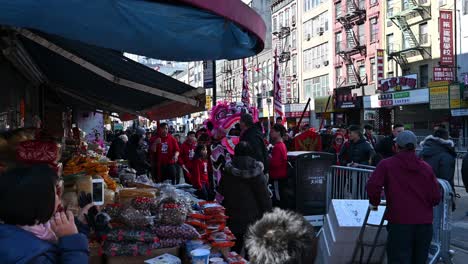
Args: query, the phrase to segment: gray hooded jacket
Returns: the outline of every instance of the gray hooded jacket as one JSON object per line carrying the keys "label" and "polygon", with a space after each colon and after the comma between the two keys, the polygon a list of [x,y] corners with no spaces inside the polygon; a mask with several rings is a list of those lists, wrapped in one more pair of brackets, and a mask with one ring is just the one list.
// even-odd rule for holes
{"label": "gray hooded jacket", "polygon": [[431,166],[437,178],[443,179],[449,181],[453,188],[454,184],[454,177],[455,169],[456,153],[454,147],[454,142],[451,140],[445,140],[431,135],[426,137],[424,141],[420,143],[422,150],[419,155],[419,156]]}

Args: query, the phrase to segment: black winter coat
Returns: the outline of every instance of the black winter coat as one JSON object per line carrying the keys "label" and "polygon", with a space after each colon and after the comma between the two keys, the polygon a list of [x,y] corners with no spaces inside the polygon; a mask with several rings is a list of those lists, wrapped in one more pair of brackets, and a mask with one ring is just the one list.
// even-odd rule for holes
{"label": "black winter coat", "polygon": [[124,159],[126,148],[126,142],[120,138],[117,138],[113,140],[111,145],[107,154],[107,157],[112,160]]}
{"label": "black winter coat", "polygon": [[370,143],[363,138],[362,138],[355,143],[350,141],[349,144],[344,146],[341,151],[339,157],[341,166],[345,166],[352,162],[364,165],[369,165],[371,160],[375,154],[374,150]]}
{"label": "black winter coat", "polygon": [[126,157],[129,162],[130,167],[136,170],[137,174],[137,175],[146,174],[149,168],[150,168],[150,164],[147,161],[147,157],[146,152],[143,146],[132,144],[128,144],[126,150]]}
{"label": "black winter coat", "polygon": [[240,141],[245,141],[249,143],[253,149],[254,151],[254,156],[255,160],[262,162],[264,167],[264,172],[268,172],[267,171],[269,167],[267,150],[263,139],[263,137],[261,132],[256,126],[248,128],[244,133],[242,133],[240,137]]}
{"label": "black winter coat", "polygon": [[453,141],[440,138],[430,135],[420,144],[423,149],[418,155],[431,166],[437,178],[447,180],[454,188],[454,179],[456,160],[456,154]]}
{"label": "black winter coat", "polygon": [[380,157],[380,159],[385,159],[391,157],[395,154],[394,149],[394,136],[392,135],[393,136],[388,136],[380,140],[377,144],[375,150]]}
{"label": "black winter coat", "polygon": [[462,175],[462,179],[466,190],[468,193],[468,154],[466,154],[463,159],[462,167],[461,171]]}
{"label": "black winter coat", "polygon": [[272,203],[269,192],[266,179],[263,173],[263,165],[259,162],[250,157],[234,157],[231,163],[226,164],[222,178],[218,190],[219,193],[224,196],[223,204],[226,209],[226,214],[230,217],[228,220],[228,225],[234,234],[240,235],[244,235],[247,231],[248,226],[254,223],[262,217],[264,213],[272,209]]}

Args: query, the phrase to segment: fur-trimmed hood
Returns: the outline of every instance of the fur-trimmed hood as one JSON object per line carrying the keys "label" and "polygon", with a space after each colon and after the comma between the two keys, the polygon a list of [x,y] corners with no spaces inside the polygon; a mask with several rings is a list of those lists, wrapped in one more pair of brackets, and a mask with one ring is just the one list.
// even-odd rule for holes
{"label": "fur-trimmed hood", "polygon": [[265,214],[263,218],[250,227],[246,237],[246,245],[250,258],[252,264],[300,264],[313,263],[316,255],[316,240],[313,226],[305,220],[303,216],[293,212],[283,210],[276,208],[273,212]]}
{"label": "fur-trimmed hood", "polygon": [[441,152],[448,152],[453,155],[456,155],[454,148],[455,143],[451,140],[447,140],[437,137],[432,136],[434,135],[428,135],[420,144],[421,148],[422,146],[422,152],[421,150],[420,155],[421,157],[425,157],[437,155]]}
{"label": "fur-trimmed hood", "polygon": [[225,172],[229,173],[234,176],[243,178],[247,179],[251,178],[255,178],[261,175],[263,175],[263,171],[264,167],[262,163],[257,161],[253,158],[245,156],[241,157],[234,157],[231,163],[226,164],[225,168]]}

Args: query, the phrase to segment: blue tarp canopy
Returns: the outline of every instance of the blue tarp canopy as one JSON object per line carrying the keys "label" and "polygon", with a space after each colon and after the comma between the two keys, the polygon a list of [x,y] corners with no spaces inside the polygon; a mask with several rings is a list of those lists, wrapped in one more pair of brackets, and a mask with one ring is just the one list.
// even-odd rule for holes
{"label": "blue tarp canopy", "polygon": [[[204,91],[197,90],[193,87],[131,60],[126,57],[120,52],[108,49],[101,48],[60,37],[35,32],[31,34],[48,41],[48,45],[41,45],[30,38],[19,35],[19,39],[35,63],[46,77],[50,86],[63,95],[69,105],[92,105],[99,109],[123,113],[129,113],[143,116],[156,120],[175,117],[204,110]],[[79,64],[63,56],[56,50],[48,48],[51,43],[70,53],[119,78],[178,95],[186,94],[187,98],[193,98],[199,102],[198,106],[182,103],[146,92],[133,89],[102,77]]]}
{"label": "blue tarp canopy", "polygon": [[239,0],[188,0],[158,1],[132,0],[75,0],[71,1],[61,0],[0,0],[0,25],[32,29],[101,47],[146,56],[152,58],[177,61],[192,61],[222,59],[236,59],[252,56],[263,50],[265,34],[265,24],[259,15]]}

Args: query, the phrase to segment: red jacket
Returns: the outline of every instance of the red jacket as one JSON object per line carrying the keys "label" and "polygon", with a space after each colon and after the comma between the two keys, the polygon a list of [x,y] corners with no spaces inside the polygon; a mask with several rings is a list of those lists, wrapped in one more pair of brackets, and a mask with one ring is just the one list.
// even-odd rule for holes
{"label": "red jacket", "polygon": [[173,160],[175,153],[179,151],[179,146],[177,140],[171,135],[169,134],[165,137],[160,137],[161,139],[161,143],[156,145],[156,152],[154,156],[157,162],[158,167],[159,166],[164,165],[175,164],[174,160]]}
{"label": "red jacket", "polygon": [[282,142],[277,142],[274,146],[272,150],[272,154],[271,157],[269,164],[269,171],[270,177],[272,180],[276,180],[285,179],[288,177],[287,172],[287,150],[286,145]]}
{"label": "red jacket", "polygon": [[209,184],[208,172],[209,168],[208,169],[209,164],[207,160],[199,159],[195,159],[197,160],[192,160],[191,164],[191,180],[194,187],[199,190],[202,189],[203,184]]}
{"label": "red jacket", "polygon": [[439,203],[441,198],[441,193],[439,185],[431,167],[428,164],[417,157],[414,151],[403,151],[390,158],[381,161],[369,179],[367,186],[367,191],[371,205],[380,205],[382,189],[384,187],[387,204],[387,210],[386,219],[393,224],[433,224],[433,207]]}
{"label": "red jacket", "polygon": [[193,157],[195,149],[196,149],[196,143],[190,143],[187,141],[186,141],[181,145],[180,149],[180,153],[178,163],[181,165],[186,165],[188,168],[190,163]]}

